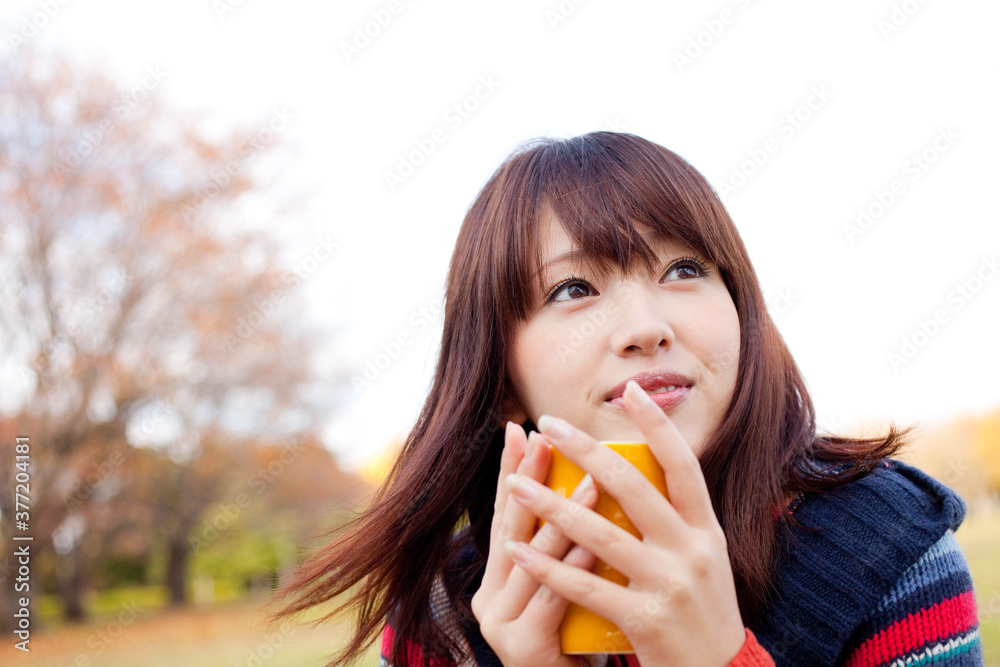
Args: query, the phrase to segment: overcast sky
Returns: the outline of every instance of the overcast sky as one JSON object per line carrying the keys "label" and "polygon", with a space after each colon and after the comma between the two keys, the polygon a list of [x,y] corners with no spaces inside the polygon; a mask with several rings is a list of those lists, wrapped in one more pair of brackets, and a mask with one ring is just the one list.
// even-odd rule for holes
{"label": "overcast sky", "polygon": [[[359,375],[369,361],[386,367],[331,420],[325,435],[348,465],[357,465],[409,430],[429,387],[440,335],[440,307],[447,265],[464,212],[495,167],[518,143],[536,136],[565,137],[602,128],[628,131],[658,142],[692,162],[721,193],[748,247],[777,323],[807,380],[823,425],[836,429],[892,421],[929,425],[1000,406],[1000,355],[994,350],[1000,327],[1000,233],[996,210],[1000,53],[995,35],[1000,5],[984,0],[941,2],[847,0],[835,4],[780,0],[685,3],[591,1],[476,3],[443,0],[339,2],[201,0],[143,3],[102,0],[1,1],[0,49],[15,48],[20,38],[71,50],[83,60],[109,68],[126,87],[141,85],[151,68],[162,73],[155,92],[182,108],[205,111],[216,127],[288,117],[283,135],[299,152],[291,181],[318,192],[290,243],[305,259],[323,238],[336,242],[340,251],[310,274],[305,286],[315,317],[341,328],[330,337],[329,359],[354,364]],[[399,354],[387,364],[378,355],[402,336]]]}

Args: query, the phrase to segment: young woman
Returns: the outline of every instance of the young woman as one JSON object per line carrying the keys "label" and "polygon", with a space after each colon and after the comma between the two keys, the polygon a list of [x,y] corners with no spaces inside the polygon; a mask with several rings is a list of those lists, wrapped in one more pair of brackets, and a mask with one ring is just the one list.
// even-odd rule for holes
{"label": "young woman", "polygon": [[[442,345],[432,389],[397,463],[371,506],[327,547],[305,562],[289,588],[284,617],[349,592],[349,601],[333,613],[354,612],[357,631],[333,664],[348,661],[381,635],[383,665],[545,665],[610,664],[673,665],[785,665],[982,664],[971,575],[952,534],[965,515],[959,496],[918,470],[890,457],[903,445],[902,434],[891,428],[884,437],[866,440],[816,435],[813,407],[802,377],[770,318],[742,240],[711,186],[693,167],[663,147],[629,134],[598,132],[561,141],[543,139],[524,146],[501,165],[471,206],[457,240],[449,271]],[[591,609],[619,625],[634,647],[635,655],[575,657],[559,653],[558,626],[569,601]],[[596,493],[584,484],[567,500],[542,487],[552,446],[583,468],[619,503],[643,535],[637,539],[591,511]],[[664,470],[669,500],[660,495],[641,474],[598,440],[646,441]],[[589,571],[598,557],[630,578],[627,588],[601,579]],[[539,516],[561,531],[531,533]]]}

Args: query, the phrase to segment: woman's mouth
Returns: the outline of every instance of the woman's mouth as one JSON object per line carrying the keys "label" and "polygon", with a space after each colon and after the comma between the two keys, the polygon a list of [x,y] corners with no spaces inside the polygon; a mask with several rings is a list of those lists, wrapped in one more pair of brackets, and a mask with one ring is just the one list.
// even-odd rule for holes
{"label": "woman's mouth", "polygon": [[640,372],[622,381],[607,392],[605,401],[624,410],[623,392],[627,382],[633,380],[642,388],[661,409],[667,410],[677,405],[687,396],[694,384],[694,380],[685,374],[670,369],[661,369],[649,371]]}
{"label": "woman's mouth", "polygon": [[[687,395],[690,392],[691,386],[675,385],[665,385],[651,390],[647,390],[647,393],[654,402],[662,409],[667,410],[679,404]],[[621,396],[608,400],[605,402],[623,409],[625,409],[624,400]]]}

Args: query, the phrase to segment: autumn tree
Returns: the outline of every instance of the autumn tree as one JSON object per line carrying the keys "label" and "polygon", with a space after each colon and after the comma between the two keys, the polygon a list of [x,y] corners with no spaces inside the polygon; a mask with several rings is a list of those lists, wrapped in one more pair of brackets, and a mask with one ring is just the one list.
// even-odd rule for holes
{"label": "autumn tree", "polygon": [[[282,129],[293,120],[280,108],[257,126],[210,138],[192,118],[169,107],[159,89],[164,73],[150,67],[134,85],[125,87],[60,55],[25,47],[0,64],[0,371],[3,381],[0,408],[19,433],[31,436],[32,550],[55,551],[65,564],[61,590],[68,616],[80,618],[87,563],[80,534],[96,527],[95,498],[105,503],[118,489],[125,460],[140,446],[173,460],[176,534],[184,533],[224,487],[217,478],[225,472],[199,463],[207,448],[223,440],[231,444],[257,437],[285,438],[312,429],[318,408],[309,368],[316,337],[304,326],[296,288],[304,278],[295,273],[269,229],[287,223],[294,210],[269,197],[267,165],[275,164]],[[7,550],[13,531],[11,485],[13,441],[5,440],[0,446],[0,539]],[[188,558],[186,535],[172,547],[180,578]],[[12,588],[4,585],[0,594],[0,623],[9,622]],[[336,251],[327,237],[323,250],[327,256]]]}
{"label": "autumn tree", "polygon": [[314,437],[276,443],[259,443],[245,450],[250,456],[240,462],[244,467],[224,499],[205,512],[189,538],[195,554],[198,571],[213,578],[241,578],[246,583],[256,582],[274,586],[297,566],[303,549],[310,545],[321,532],[344,523],[354,515],[375,490],[367,481],[340,468],[331,453]]}

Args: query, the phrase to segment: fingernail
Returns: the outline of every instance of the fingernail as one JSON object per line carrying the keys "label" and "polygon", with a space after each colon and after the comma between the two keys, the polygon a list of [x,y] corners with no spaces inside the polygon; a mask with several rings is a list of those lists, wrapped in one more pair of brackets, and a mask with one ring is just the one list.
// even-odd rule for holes
{"label": "fingernail", "polygon": [[529,454],[534,455],[535,453],[542,444],[540,441],[541,435],[536,431],[531,431],[527,439],[528,445],[526,451],[526,458]]}
{"label": "fingernail", "polygon": [[504,483],[506,488],[516,497],[522,500],[529,501],[536,497],[538,493],[537,489],[533,483],[528,479],[516,473],[511,473],[505,479]]}
{"label": "fingernail", "polygon": [[503,547],[506,554],[516,561],[516,562],[524,564],[528,562],[530,557],[527,550],[522,543],[513,540],[509,540],[505,542]]}
{"label": "fingernail", "polygon": [[579,502],[585,502],[589,500],[591,495],[592,494],[596,495],[596,489],[592,475],[588,472],[575,489],[571,495],[571,498]]}
{"label": "fingernail", "polygon": [[560,442],[569,438],[572,433],[572,429],[568,423],[559,418],[547,415],[541,415],[537,425],[545,436],[553,442]]}
{"label": "fingernail", "polygon": [[636,399],[648,403],[655,404],[655,402],[651,399],[646,391],[642,389],[635,380],[629,380],[626,385],[625,392],[624,390],[623,394],[631,391],[633,394],[637,394]]}

